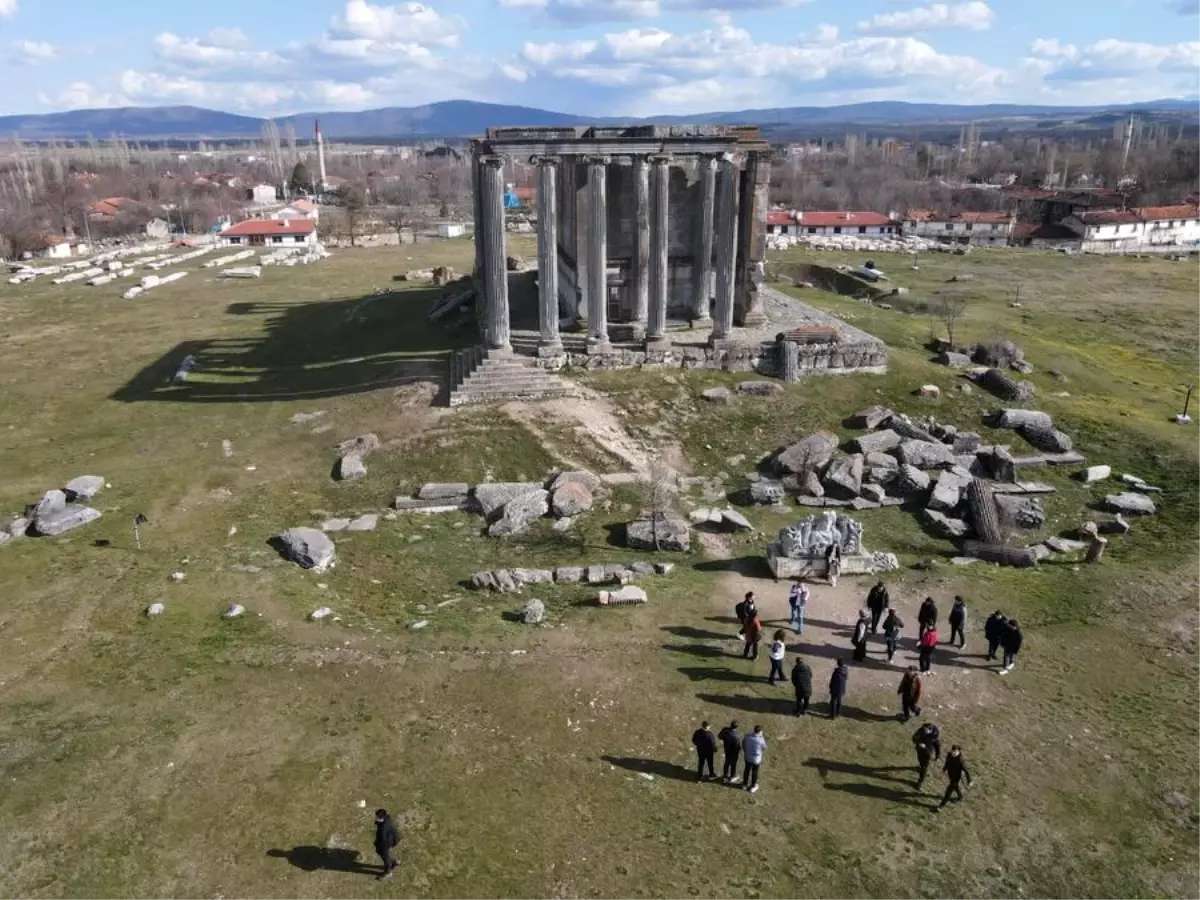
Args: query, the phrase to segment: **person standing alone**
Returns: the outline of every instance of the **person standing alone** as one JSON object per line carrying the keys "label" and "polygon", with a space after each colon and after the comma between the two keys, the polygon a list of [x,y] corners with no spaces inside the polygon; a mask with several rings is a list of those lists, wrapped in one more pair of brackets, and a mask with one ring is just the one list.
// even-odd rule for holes
{"label": "person standing alone", "polygon": [[692,742],[696,749],[698,758],[697,769],[697,781],[702,780],[704,776],[704,769],[707,767],[709,777],[715,777],[714,763],[716,748],[716,738],[711,731],[709,721],[703,721],[701,727],[693,733]]}
{"label": "person standing alone", "polygon": [[391,877],[398,864],[395,858],[395,848],[398,844],[398,831],[394,821],[386,809],[379,808],[375,813],[375,829],[374,848],[383,865],[383,871],[376,880],[386,880]]}
{"label": "person standing alone", "polygon": [[890,599],[888,591],[883,581],[879,581],[870,591],[867,598],[867,606],[871,614],[871,631],[873,635],[878,632],[880,620],[885,610],[890,609]]}
{"label": "person standing alone", "polygon": [[804,617],[806,607],[810,594],[810,590],[806,581],[802,577],[798,584],[793,584],[789,592],[790,623],[794,626],[796,635],[803,634]]}
{"label": "person standing alone", "polygon": [[964,599],[960,596],[955,596],[954,603],[948,617],[951,630],[949,643],[954,644],[957,637],[957,645],[961,650],[965,645],[965,630],[967,619],[967,609]]}
{"label": "person standing alone", "polygon": [[1008,674],[1013,668],[1023,643],[1023,634],[1016,619],[1009,619],[1001,636],[1001,646],[1003,650],[1003,666],[999,674]]}
{"label": "person standing alone", "polygon": [[743,657],[755,661],[758,657],[758,649],[764,628],[756,610],[752,615],[747,618],[744,624],[744,635],[745,644]]}
{"label": "person standing alone", "polygon": [[902,721],[908,721],[911,716],[920,714],[919,702],[922,690],[922,684],[920,676],[914,667],[910,666],[902,678],[897,693],[901,696],[902,706]]}
{"label": "person standing alone", "polygon": [[758,779],[759,771],[767,746],[767,742],[761,726],[756,725],[752,733],[744,737],[743,746],[745,764],[743,781],[746,790],[752,793],[758,792]]}
{"label": "person standing alone", "polygon": [[734,784],[738,783],[737,769],[741,750],[742,736],[738,730],[738,724],[736,719],[727,726],[722,728],[718,736],[722,743],[724,752],[723,769],[721,780]]}
{"label": "person standing alone", "polygon": [[812,670],[803,659],[797,656],[791,674],[791,678],[795,692],[796,705],[794,715],[799,716],[807,713],[812,691]]}
{"label": "person standing alone", "polygon": [[768,679],[768,684],[773,685],[778,681],[785,681],[786,677],[783,668],[783,663],[786,651],[786,645],[784,641],[785,633],[782,629],[775,631],[772,642],[769,646],[770,673]]}
{"label": "person standing alone", "polygon": [[830,718],[835,719],[840,715],[848,681],[848,669],[843,660],[839,659],[831,675],[829,684],[830,706]]}
{"label": "person standing alone", "polygon": [[953,793],[961,801],[964,797],[961,784],[964,777],[969,788],[971,781],[971,777],[961,750],[958,745],[953,745],[948,754],[943,769],[948,779],[947,787],[941,802],[937,808],[939,810],[948,804]]}
{"label": "person standing alone", "polygon": [[859,617],[853,630],[852,641],[854,648],[853,661],[862,661],[866,659],[867,653],[867,642],[870,631],[870,626],[867,610],[860,610]]}

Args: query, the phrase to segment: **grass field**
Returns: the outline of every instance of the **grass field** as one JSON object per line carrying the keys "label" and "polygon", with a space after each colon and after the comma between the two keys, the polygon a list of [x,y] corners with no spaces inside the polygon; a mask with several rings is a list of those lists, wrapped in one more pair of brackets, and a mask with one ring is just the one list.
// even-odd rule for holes
{"label": "grass field", "polygon": [[[621,487],[563,536],[544,524],[508,543],[484,539],[468,514],[383,520],[375,533],[336,536],[339,565],[321,576],[280,561],[265,542],[283,528],[376,509],[428,480],[529,479],[577,459],[612,473],[628,467],[551,407],[528,416],[434,408],[428,376],[472,336],[427,327],[428,290],[391,281],[393,274],[437,262],[466,268],[471,245],[451,243],[340,253],[314,267],[266,270],[261,281],[217,281],[207,269],[130,302],[104,287],[0,286],[0,503],[11,513],[77,474],[103,474],[113,486],[95,498],[103,519],[61,538],[13,541],[0,549],[0,896],[1195,896],[1200,885],[1197,689],[1198,430],[1169,423],[1198,367],[1196,264],[997,252],[877,262],[911,292],[888,309],[800,288],[804,299],[888,340],[890,374],[816,379],[720,408],[698,403],[699,390],[740,377],[708,371],[584,375],[631,436],[691,473],[722,477],[732,489],[763,452],[875,402],[971,427],[992,400],[955,391],[956,374],[930,362],[928,304],[944,286],[971,292],[959,339],[1011,337],[1027,351],[1042,407],[1089,458],[1164,486],[1159,514],[1112,541],[1101,564],[1049,563],[1031,571],[948,566],[949,544],[926,535],[903,509],[862,513],[868,546],[897,552],[906,568],[890,581],[909,622],[922,596],[964,594],[972,607],[971,643],[927,684],[926,715],[965,750],[979,781],[962,804],[932,816],[933,795],[912,792],[911,725],[896,724],[895,672],[878,661],[854,669],[845,719],[788,716],[787,689],[765,685],[766,661],[742,662],[728,616],[741,591],[755,588],[773,617],[784,610],[783,591],[763,576],[761,534],[706,541],[668,576],[646,580],[646,607],[599,611],[580,588],[547,589],[548,625],[534,630],[505,619],[521,599],[471,593],[461,582],[482,567],[654,559],[615,546],[613,534],[643,500],[636,486]],[[763,723],[771,742],[759,795],[689,783],[690,735],[702,717],[721,722]],[[818,697],[866,583],[845,580],[837,593],[818,586],[810,630],[798,644],[813,664]],[[998,605],[1024,622],[1027,644],[1015,673],[1000,679],[977,658],[983,617]],[[401,872],[384,886],[370,880],[371,809],[389,807],[402,826]],[[1038,471],[1056,486],[1044,535],[1074,529],[1105,488]],[[383,440],[364,480],[344,485],[329,478],[336,442],[367,430]],[[789,250],[774,266],[861,260]],[[770,532],[801,515],[748,510],[759,529]],[[171,387],[171,374],[186,354],[197,357],[196,377]],[[941,401],[919,401],[910,390],[929,381],[942,387]],[[128,523],[140,511],[150,519],[138,552]],[[318,605],[333,607],[337,623],[305,622]],[[227,622],[219,614],[236,601],[250,614]],[[167,614],[148,620],[140,611],[161,599]],[[1189,798],[1182,810],[1163,801],[1169,791]]]}

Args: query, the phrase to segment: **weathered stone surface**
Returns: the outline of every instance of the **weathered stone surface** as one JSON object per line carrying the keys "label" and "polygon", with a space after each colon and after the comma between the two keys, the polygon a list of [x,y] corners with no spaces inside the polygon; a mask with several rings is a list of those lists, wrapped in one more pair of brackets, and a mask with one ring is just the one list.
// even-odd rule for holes
{"label": "weathered stone surface", "polygon": [[72,502],[79,499],[88,500],[105,487],[105,480],[103,476],[85,475],[74,478],[64,486],[64,491]]}
{"label": "weathered stone surface", "polygon": [[952,446],[952,451],[957,455],[971,453],[973,454],[981,446],[981,439],[979,434],[972,432],[963,432],[954,434]]}
{"label": "weathered stone surface", "polygon": [[1085,462],[1085,457],[1077,452],[1071,451],[1062,453],[1044,453],[1032,455],[1013,457],[1013,465],[1017,468],[1046,465],[1057,466],[1079,465]]}
{"label": "weathered stone surface", "polygon": [[903,439],[898,433],[890,429],[886,429],[868,433],[854,438],[850,443],[851,449],[858,453],[864,454],[883,453],[899,446]]}
{"label": "weathered stone surface", "polygon": [[883,487],[877,484],[864,484],[861,490],[861,494],[863,498],[869,501],[882,504],[886,497],[885,491]]}
{"label": "weathered stone surface", "polygon": [[888,421],[888,428],[900,434],[902,438],[934,443],[938,443],[937,439],[926,429],[917,425],[907,415],[897,414]]}
{"label": "weathered stone surface", "polygon": [[469,491],[469,485],[465,483],[428,483],[421,486],[416,498],[423,500],[458,500],[466,497]]}
{"label": "weathered stone surface", "polygon": [[971,476],[967,473],[951,470],[947,470],[939,473],[927,505],[931,509],[947,512],[958,507],[961,501],[963,492],[971,480]]}
{"label": "weathered stone surface", "polygon": [[691,522],[695,524],[704,524],[708,522],[712,513],[711,509],[706,507],[702,507],[690,511],[688,515]]}
{"label": "weathered stone surface", "polygon": [[1006,545],[976,540],[965,540],[960,547],[964,553],[986,561],[1017,567],[1029,567],[1038,565],[1038,557],[1035,551],[1029,548],[1017,548]]}
{"label": "weathered stone surface", "polygon": [[858,496],[861,490],[864,466],[864,458],[860,453],[852,456],[834,459],[829,465],[825,473],[822,483],[828,495],[851,499]]}
{"label": "weathered stone surface", "polygon": [[1031,382],[1014,380],[999,369],[993,368],[987,370],[976,378],[977,383],[999,398],[1010,401],[1024,402],[1032,398],[1036,392],[1035,385]]}
{"label": "weathered stone surface", "polygon": [[850,501],[841,499],[800,495],[796,497],[795,501],[797,505],[809,508],[828,508],[833,509],[847,507],[850,505]]}
{"label": "weathered stone surface", "polygon": [[1085,468],[1072,474],[1074,478],[1085,483],[1092,483],[1107,479],[1111,474],[1111,467],[1107,465],[1098,465]]}
{"label": "weathered stone surface", "polygon": [[553,491],[551,506],[554,515],[559,518],[576,516],[590,509],[594,502],[592,493],[581,483],[573,482],[565,482]]}
{"label": "weathered stone surface", "polygon": [[561,566],[555,568],[553,572],[555,583],[577,584],[584,580],[584,567],[576,566]]}
{"label": "weathered stone surface", "polygon": [[312,621],[319,621],[331,617],[333,613],[332,609],[326,606],[322,606],[312,611],[309,615],[309,619]]}
{"label": "weathered stone surface", "polygon": [[558,473],[548,486],[549,490],[554,491],[567,484],[576,484],[580,485],[593,494],[600,488],[602,483],[600,477],[587,470],[572,470]]}
{"label": "weathered stone surface", "polygon": [[229,619],[236,618],[246,613],[245,605],[239,604],[233,604],[222,614],[222,618]]}
{"label": "weathered stone surface", "polygon": [[321,530],[305,527],[288,529],[277,537],[282,555],[304,568],[312,569],[317,572],[324,572],[335,560],[335,545]]}
{"label": "weathered stone surface", "polygon": [[803,494],[815,497],[823,497],[825,492],[818,475],[815,470],[808,470],[800,476],[800,487]]}
{"label": "weathered stone surface", "polygon": [[57,535],[89,523],[101,517],[100,512],[89,507],[70,504],[53,511],[38,515],[34,522],[34,533],[40,536],[50,536]]}
{"label": "weathered stone surface", "polygon": [[1087,542],[1058,537],[1051,537],[1044,541],[1044,545],[1054,552],[1065,553],[1082,551],[1087,549],[1089,545]]}
{"label": "weathered stone surface", "polygon": [[339,454],[343,456],[354,454],[364,459],[380,447],[379,437],[372,433],[367,433],[341,442],[338,447]]}
{"label": "weathered stone surface", "polygon": [[865,454],[865,465],[869,467],[898,469],[900,464],[898,460],[890,454],[881,452],[873,452]]}
{"label": "weathered stone surface", "polygon": [[735,389],[738,394],[753,396],[771,396],[783,393],[784,389],[782,383],[767,381],[753,380],[751,381],[744,381],[737,384]]}
{"label": "weathered stone surface", "polygon": [[984,461],[993,479],[1000,482],[1016,482],[1016,467],[1014,459],[1005,447],[995,445]]}
{"label": "weathered stone surface", "polygon": [[492,574],[495,584],[495,589],[501,593],[509,593],[519,591],[520,587],[514,579],[510,570],[494,570]]}
{"label": "weathered stone surface", "polygon": [[521,585],[529,585],[543,583],[550,583],[554,581],[554,574],[552,570],[517,568],[510,570],[514,581]]}
{"label": "weathered stone surface", "polygon": [[1157,509],[1153,501],[1149,497],[1139,493],[1126,492],[1107,495],[1104,500],[1104,506],[1111,511],[1131,515],[1149,515],[1157,513]]}
{"label": "weathered stone surface", "polygon": [[355,518],[348,523],[346,530],[352,532],[365,532],[375,530],[378,524],[379,514],[369,513]]}
{"label": "weathered stone surface", "polygon": [[750,484],[749,495],[752,502],[763,505],[779,504],[784,502],[786,495],[783,483],[778,480],[762,478]]}
{"label": "weathered stone surface", "polygon": [[902,495],[922,493],[928,490],[930,486],[930,477],[924,472],[912,465],[904,464],[899,467],[896,477],[890,486],[893,493]]}
{"label": "weathered stone surface", "polygon": [[914,392],[919,396],[933,398],[940,398],[940,386],[933,384],[926,384],[921,386]]}
{"label": "weathered stone surface", "polygon": [[626,525],[626,545],[631,548],[652,550],[657,549],[682,552],[690,548],[690,528],[684,520],[660,511],[652,512],[645,512],[636,519]]}
{"label": "weathered stone surface", "polygon": [[846,427],[857,430],[861,429],[874,430],[887,424],[894,414],[890,409],[876,405],[862,410],[849,417],[845,423]]}
{"label": "weathered stone surface", "polygon": [[571,528],[575,521],[573,517],[557,518],[552,527],[555,532],[562,533],[566,532]]}
{"label": "weathered stone surface", "polygon": [[1002,522],[1010,522],[1023,529],[1034,529],[1042,527],[1045,523],[1046,515],[1044,509],[1036,498],[1022,495],[994,494],[993,499]]}
{"label": "weathered stone surface", "polygon": [[32,521],[27,516],[16,516],[4,525],[4,532],[14,538],[24,536],[27,532]]}
{"label": "weathered stone surface", "polygon": [[955,368],[962,368],[971,364],[971,358],[965,354],[949,351],[945,351],[938,355],[937,361],[944,365]]}
{"label": "weathered stone surface", "polygon": [[600,605],[632,605],[646,603],[648,599],[645,589],[632,585],[626,585],[615,591],[600,591],[597,600]]}
{"label": "weathered stone surface", "polygon": [[731,508],[726,508],[721,511],[723,523],[735,530],[746,531],[753,530],[753,526],[750,522],[743,514],[736,510]]}
{"label": "weathered stone surface", "polygon": [[1016,429],[1026,425],[1032,425],[1044,427],[1052,427],[1052,417],[1047,413],[1034,410],[1010,409],[1000,409],[985,416],[985,423],[997,428]]}
{"label": "weathered stone surface", "polygon": [[704,390],[701,394],[702,399],[712,403],[727,404],[732,400],[733,394],[728,388],[722,387],[713,387]]}
{"label": "weathered stone surface", "polygon": [[1128,533],[1131,529],[1131,524],[1119,513],[1111,520],[1097,521],[1097,530],[1099,534],[1121,534]]}
{"label": "weathered stone surface", "polygon": [[146,616],[157,616],[165,613],[165,605],[161,602],[155,602],[150,604],[146,607],[144,612]]}
{"label": "weathered stone surface", "polygon": [[407,497],[397,496],[394,500],[392,505],[395,510],[399,511],[429,513],[437,513],[463,510],[469,508],[469,501],[466,495],[456,497],[425,500]]}
{"label": "weathered stone surface", "polygon": [[507,503],[520,496],[540,492],[544,495],[546,492],[539,483],[527,482],[520,483],[489,482],[476,485],[472,493],[475,501],[484,515],[489,521],[498,516]]}
{"label": "weathered stone surface", "polygon": [[1132,487],[1138,492],[1147,493],[1162,493],[1161,487],[1154,486],[1149,484],[1139,477],[1131,474],[1126,473],[1121,475],[1121,480]]}
{"label": "weathered stone surface", "polygon": [[350,480],[363,477],[367,474],[367,470],[364,464],[361,456],[355,453],[349,453],[339,458],[338,471],[338,476],[339,480]]}
{"label": "weathered stone surface", "polygon": [[969,525],[963,520],[949,517],[937,510],[927,508],[922,511],[921,516],[930,532],[939,537],[950,539],[964,538],[970,531]]}
{"label": "weathered stone surface", "polygon": [[839,443],[837,435],[827,431],[819,431],[784,448],[775,458],[776,465],[781,471],[798,474],[818,468],[831,459]]}
{"label": "weathered stone surface", "polygon": [[322,522],[320,527],[323,532],[338,532],[346,530],[350,524],[350,518],[330,518]]}
{"label": "weathered stone surface", "polygon": [[655,574],[655,569],[654,564],[647,562],[639,562],[632,563],[630,567],[634,574],[638,576],[646,576]]}
{"label": "weathered stone surface", "polygon": [[603,584],[609,579],[604,565],[590,565],[585,568],[585,573],[584,580],[590,585]]}
{"label": "weathered stone surface", "polygon": [[536,598],[530,598],[523,606],[520,613],[523,624],[538,625],[545,620],[545,606],[543,602]]}
{"label": "weathered stone surface", "polygon": [[902,442],[896,452],[897,457],[902,463],[915,466],[922,469],[934,468],[955,465],[956,461],[952,450],[941,443],[915,440],[910,439]]}
{"label": "weathered stone surface", "polygon": [[1051,549],[1043,543],[1041,544],[1032,545],[1027,548],[1033,552],[1038,562],[1043,561],[1051,555]]}
{"label": "weathered stone surface", "polygon": [[930,429],[937,439],[943,443],[949,444],[953,445],[957,432],[957,427],[953,425],[940,423]]}
{"label": "weathered stone surface", "polygon": [[549,493],[538,486],[535,490],[517,496],[504,505],[501,516],[488,527],[489,536],[497,537],[520,533],[539,518],[547,514],[549,510]]}
{"label": "weathered stone surface", "polygon": [[631,568],[622,564],[609,564],[604,566],[607,581],[613,583],[622,584],[626,584],[633,580],[634,574]]}
{"label": "weathered stone surface", "polygon": [[877,502],[866,499],[862,497],[856,497],[849,501],[849,508],[859,511],[869,509],[875,509],[880,508],[881,504]]}
{"label": "weathered stone surface", "polygon": [[667,575],[675,568],[675,564],[671,562],[654,562],[655,573],[662,575]]}
{"label": "weathered stone surface", "polygon": [[31,518],[36,519],[44,515],[48,515],[63,510],[67,504],[67,497],[64,491],[57,489],[53,489],[45,492],[41,498],[27,510],[27,515]]}
{"label": "weathered stone surface", "polygon": [[498,590],[498,586],[495,577],[491,571],[475,572],[471,579],[471,585],[473,589],[480,590]]}
{"label": "weathered stone surface", "polygon": [[1008,367],[1015,363],[1023,360],[1023,350],[1014,342],[1007,339],[978,344],[973,348],[972,357],[973,361],[979,364],[994,367]]}
{"label": "weathered stone surface", "polygon": [[1052,427],[1035,424],[1026,424],[1019,427],[1018,431],[1028,442],[1039,450],[1048,453],[1065,453],[1073,450],[1073,441],[1068,435]]}

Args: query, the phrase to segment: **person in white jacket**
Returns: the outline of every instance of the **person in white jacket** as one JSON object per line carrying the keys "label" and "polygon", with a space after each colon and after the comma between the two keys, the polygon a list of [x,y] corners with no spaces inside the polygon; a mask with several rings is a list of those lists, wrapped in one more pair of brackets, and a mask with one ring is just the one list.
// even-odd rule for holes
{"label": "person in white jacket", "polygon": [[786,682],[783,666],[786,650],[785,639],[785,632],[781,629],[775,631],[769,649],[770,671],[767,684],[774,685],[778,681]]}
{"label": "person in white jacket", "polygon": [[743,752],[745,759],[745,765],[743,778],[744,788],[751,793],[758,792],[758,773],[768,745],[761,725],[756,725],[752,733],[746,735],[743,741]]}

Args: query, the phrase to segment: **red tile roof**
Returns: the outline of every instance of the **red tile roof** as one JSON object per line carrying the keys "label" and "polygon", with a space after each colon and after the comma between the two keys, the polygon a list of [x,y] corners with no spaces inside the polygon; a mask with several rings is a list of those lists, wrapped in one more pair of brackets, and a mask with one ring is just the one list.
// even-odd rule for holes
{"label": "red tile roof", "polygon": [[249,236],[306,235],[314,231],[314,223],[308,219],[277,220],[273,219],[250,219],[237,224],[220,233],[224,236]]}
{"label": "red tile roof", "polygon": [[784,210],[769,210],[767,214],[767,224],[773,226],[781,226],[794,224],[794,216],[790,211]]}
{"label": "red tile roof", "polygon": [[135,207],[139,205],[137,201],[131,198],[125,197],[109,197],[98,201],[88,206],[88,211],[93,214],[110,217],[115,216],[122,208],[131,207]]}
{"label": "red tile roof", "polygon": [[952,221],[973,224],[1006,224],[1010,222],[1012,218],[1011,213],[1001,212],[963,212],[952,217]]}
{"label": "red tile roof", "polygon": [[836,212],[814,211],[802,211],[798,224],[804,227],[835,227],[884,226],[892,224],[891,220],[886,216],[872,211],[854,211]]}
{"label": "red tile roof", "polygon": [[1146,221],[1157,221],[1177,219],[1195,219],[1200,217],[1200,209],[1195,205],[1170,205],[1172,206],[1151,207],[1139,208],[1135,210]]}

